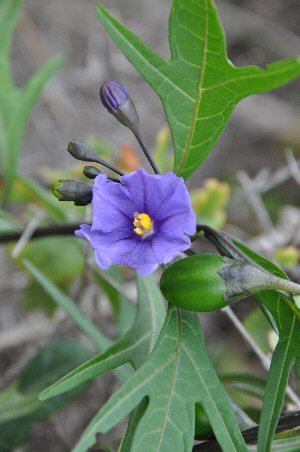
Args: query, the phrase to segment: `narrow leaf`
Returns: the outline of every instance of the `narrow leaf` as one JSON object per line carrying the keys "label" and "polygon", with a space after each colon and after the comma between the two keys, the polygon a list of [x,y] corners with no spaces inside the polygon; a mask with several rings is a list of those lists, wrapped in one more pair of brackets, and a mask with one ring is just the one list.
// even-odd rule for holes
{"label": "narrow leaf", "polygon": [[21,6],[21,0],[2,0],[0,4],[0,54],[7,54],[10,46],[12,34],[20,12]]}
{"label": "narrow leaf", "polygon": [[[265,291],[260,293],[257,297],[264,312],[270,320],[279,336],[279,340],[272,358],[269,375],[266,386],[262,411],[260,420],[258,440],[258,452],[268,452],[271,448],[272,440],[275,432],[284,402],[286,388],[291,367],[295,362],[300,363],[300,328],[299,311],[294,304],[293,311],[290,306],[292,302],[283,294],[272,291]],[[240,243],[235,243],[252,259],[267,270],[283,278],[288,278],[283,271],[265,258],[256,253]]]}
{"label": "narrow leaf", "polygon": [[13,32],[18,19],[21,7],[21,0],[2,0],[0,3],[0,86],[6,89],[10,89],[12,85],[11,80],[11,75],[9,59],[9,54],[12,37]]}
{"label": "narrow leaf", "polygon": [[88,380],[120,366],[126,363],[130,363],[136,370],[148,357],[154,346],[162,326],[165,314],[164,302],[158,289],[155,281],[152,277],[144,278],[138,277],[138,297],[139,301],[137,313],[135,320],[132,326],[124,336],[113,344],[103,353],[91,359],[42,392],[41,399],[44,400],[69,390]]}
{"label": "narrow leaf", "polygon": [[17,164],[19,159],[20,145],[32,108],[38,100],[45,85],[52,77],[61,65],[61,58],[56,56],[52,58],[41,67],[38,72],[33,75],[23,89],[18,90],[18,98],[14,105],[14,110],[10,112],[10,126],[8,132],[8,138],[10,145],[10,151],[7,155],[8,161],[6,164],[8,165],[9,174],[14,178],[17,168]]}
{"label": "narrow leaf", "polygon": [[30,262],[25,260],[23,263],[26,268],[34,278],[44,289],[47,292],[54,302],[66,312],[70,318],[79,329],[96,344],[97,348],[101,350],[105,349],[112,343],[109,339],[101,333],[99,329],[85,316],[72,300],[63,293],[58,287]]}

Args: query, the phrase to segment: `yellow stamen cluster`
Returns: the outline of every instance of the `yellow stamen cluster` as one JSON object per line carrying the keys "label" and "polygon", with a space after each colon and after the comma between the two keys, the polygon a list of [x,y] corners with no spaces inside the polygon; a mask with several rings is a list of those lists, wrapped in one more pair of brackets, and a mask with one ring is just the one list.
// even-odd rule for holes
{"label": "yellow stamen cluster", "polygon": [[134,219],[133,224],[135,228],[134,231],[137,235],[144,236],[143,238],[147,237],[153,233],[153,224],[151,219],[149,215],[145,213],[135,213],[134,215]]}

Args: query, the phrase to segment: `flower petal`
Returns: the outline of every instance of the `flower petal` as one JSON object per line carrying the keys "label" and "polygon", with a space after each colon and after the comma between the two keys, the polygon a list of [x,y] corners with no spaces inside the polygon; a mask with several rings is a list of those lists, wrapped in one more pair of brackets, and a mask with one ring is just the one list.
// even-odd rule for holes
{"label": "flower petal", "polygon": [[176,230],[178,233],[192,235],[196,233],[196,217],[191,205],[189,194],[183,182],[179,182],[176,186],[172,194],[160,207],[156,213],[155,220],[160,224],[160,229],[172,235],[172,231]]}
{"label": "flower petal", "polygon": [[141,213],[146,213],[152,217],[164,202],[169,199],[178,183],[183,180],[172,173],[161,175],[147,173],[144,169],[140,169],[132,173],[121,177],[122,184],[124,184],[128,189],[138,212]]}
{"label": "flower petal", "polygon": [[[113,233],[108,233],[103,241],[103,233],[99,237],[93,237],[93,245],[96,250],[96,257],[98,265],[103,269],[107,268],[114,263],[114,264],[127,266],[137,270],[143,277],[153,272],[158,266],[157,259],[152,250],[148,242],[143,240],[138,236],[126,238],[118,239],[116,235],[113,238]],[[102,244],[101,246],[97,246],[98,238]]]}
{"label": "flower petal", "polygon": [[152,244],[152,249],[156,256],[158,261],[163,264],[166,264],[170,262],[176,257],[180,255],[184,251],[191,247],[191,242],[188,236],[181,235],[177,237],[172,235],[168,235],[161,233],[153,237]]}
{"label": "flower petal", "polygon": [[98,265],[103,269],[107,269],[114,263],[123,265],[127,265],[127,255],[130,255],[136,248],[139,242],[132,231],[124,228],[116,229],[117,230],[105,234],[99,231],[95,231],[89,226],[83,223],[80,230],[75,231],[76,235],[87,239],[96,252],[96,257]]}
{"label": "flower petal", "polygon": [[134,205],[131,201],[131,196],[127,189],[119,183],[110,181],[107,180],[107,175],[101,174],[95,178],[92,203],[93,209],[93,215],[92,230],[100,230],[104,232],[109,232],[116,228],[129,226],[133,220],[135,209]]}

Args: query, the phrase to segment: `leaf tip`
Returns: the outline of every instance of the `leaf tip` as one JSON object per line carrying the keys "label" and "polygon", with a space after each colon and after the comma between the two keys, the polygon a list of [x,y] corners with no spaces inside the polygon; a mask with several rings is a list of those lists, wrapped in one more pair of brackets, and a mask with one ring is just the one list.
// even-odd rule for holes
{"label": "leaf tip", "polygon": [[47,394],[46,390],[42,391],[38,396],[38,398],[40,401],[44,401],[47,400],[48,397]]}
{"label": "leaf tip", "polygon": [[104,17],[108,15],[109,15],[109,13],[107,9],[102,5],[100,4],[101,5],[97,5],[96,9],[96,13],[99,20],[103,19],[103,17]]}

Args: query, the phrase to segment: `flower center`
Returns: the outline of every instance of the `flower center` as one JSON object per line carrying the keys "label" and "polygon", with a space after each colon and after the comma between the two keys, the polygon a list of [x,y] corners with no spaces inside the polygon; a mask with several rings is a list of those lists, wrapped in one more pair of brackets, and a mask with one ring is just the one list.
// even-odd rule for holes
{"label": "flower center", "polygon": [[151,219],[149,215],[145,213],[141,213],[136,212],[134,215],[134,219],[133,223],[134,227],[134,232],[138,235],[143,237],[141,238],[146,238],[153,234],[154,233],[152,220]]}

